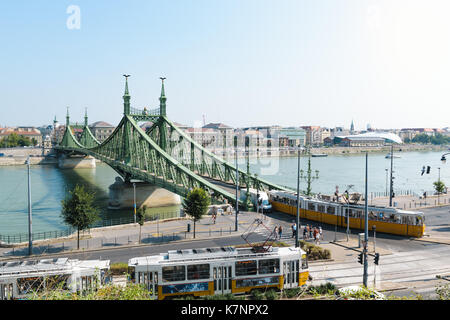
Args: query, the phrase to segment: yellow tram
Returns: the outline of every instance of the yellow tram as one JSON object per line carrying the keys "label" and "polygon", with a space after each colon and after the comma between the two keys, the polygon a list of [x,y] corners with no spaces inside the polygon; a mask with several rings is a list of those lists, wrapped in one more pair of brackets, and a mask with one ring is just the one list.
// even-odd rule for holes
{"label": "yellow tram", "polygon": [[[308,197],[300,196],[300,217],[306,219],[322,223],[347,227],[347,213],[349,218],[349,228],[354,229],[364,229],[364,206],[327,201]],[[370,231],[376,225],[376,231],[391,234],[418,237],[422,237],[425,231],[424,214],[420,212],[401,210],[391,207],[369,206],[368,211],[369,220],[368,223]],[[297,196],[295,192],[279,191],[268,191],[268,197],[273,209],[274,210],[296,216],[297,212]]]}
{"label": "yellow tram", "polygon": [[198,296],[222,294],[242,294],[247,293],[254,289],[263,288],[287,289],[305,285],[309,275],[306,253],[299,248],[291,247],[271,247],[265,252],[257,252],[252,248],[219,247],[217,248],[209,248],[182,250],[172,250],[167,253],[153,256],[132,258],[128,263],[130,277],[132,282],[144,285],[150,292],[153,299],[163,299],[185,295]]}

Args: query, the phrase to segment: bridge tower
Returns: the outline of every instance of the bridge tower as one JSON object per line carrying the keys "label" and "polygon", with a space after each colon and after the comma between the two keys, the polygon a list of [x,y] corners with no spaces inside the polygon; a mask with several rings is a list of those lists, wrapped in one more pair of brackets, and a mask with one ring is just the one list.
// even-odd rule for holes
{"label": "bridge tower", "polygon": [[[125,132],[123,141],[124,159],[124,160],[128,165],[131,161],[130,142],[130,138],[128,134],[131,130],[131,126],[129,122],[127,120],[124,125],[124,132]],[[130,101],[131,97],[129,93],[128,84],[128,77],[130,77],[130,75],[124,74],[125,79],[126,79],[124,95],[123,94],[124,108],[124,114],[125,116],[130,115],[131,111]],[[130,176],[126,175],[128,176],[125,176],[125,181],[128,182],[130,181]]]}
{"label": "bridge tower", "polygon": [[166,103],[167,99],[165,95],[164,84],[165,77],[160,77],[160,78],[162,82],[160,101],[160,116],[158,121],[159,123],[158,124],[160,136],[159,146],[165,151],[167,151],[167,128],[165,120],[166,114]]}

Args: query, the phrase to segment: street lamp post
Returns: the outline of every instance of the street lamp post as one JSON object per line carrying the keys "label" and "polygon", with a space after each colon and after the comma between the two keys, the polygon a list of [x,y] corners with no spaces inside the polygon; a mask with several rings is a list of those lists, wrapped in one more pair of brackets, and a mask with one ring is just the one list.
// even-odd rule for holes
{"label": "street lamp post", "polygon": [[389,169],[387,168],[385,168],[386,174],[386,191],[385,193],[387,197],[388,194],[388,173]]}
{"label": "street lamp post", "polygon": [[368,197],[367,199],[368,193],[368,152],[366,152],[366,158],[365,179],[365,215],[364,213],[365,219],[365,225],[364,242],[363,255],[364,261],[364,265],[363,284],[366,288],[367,286],[368,272],[368,256],[367,252],[368,244]]}
{"label": "street lamp post", "polygon": [[134,197],[134,223],[136,223],[136,190],[135,183],[133,183]]}
{"label": "street lamp post", "polygon": [[[438,167],[438,184],[440,184],[440,167]],[[440,203],[440,191],[437,191],[438,195],[438,206]]]}
{"label": "street lamp post", "polygon": [[29,243],[29,249],[28,251],[29,255],[32,255],[33,248],[32,239],[32,215],[31,196],[31,187],[30,162],[30,158],[28,155],[28,158],[26,162],[27,163],[28,183],[28,223]]}
{"label": "street lamp post", "polygon": [[349,240],[349,201],[350,203],[349,194],[349,190],[355,185],[350,184],[349,186],[348,184],[347,190],[345,192],[347,195],[347,231],[346,229],[347,237],[347,243]]}
{"label": "street lamp post", "polygon": [[296,225],[297,223],[295,242],[295,248],[299,246],[298,240],[299,241],[300,221],[300,199],[299,195],[300,191],[300,157],[302,148],[299,144],[298,147],[298,161],[297,180],[297,200]]}
{"label": "street lamp post", "polygon": [[237,137],[236,135],[234,143],[235,145],[235,155],[236,173],[236,200],[235,219],[235,230],[237,233],[238,229],[238,221],[239,205],[238,201],[239,187],[239,180],[238,161],[238,157],[237,152],[238,154],[237,147]]}

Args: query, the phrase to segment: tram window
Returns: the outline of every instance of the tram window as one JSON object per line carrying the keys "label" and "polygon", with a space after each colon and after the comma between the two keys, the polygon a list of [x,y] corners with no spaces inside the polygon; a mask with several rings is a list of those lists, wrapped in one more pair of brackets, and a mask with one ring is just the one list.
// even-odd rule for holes
{"label": "tram window", "polygon": [[280,271],[280,263],[279,259],[266,259],[264,260],[259,260],[258,262],[259,266],[258,273],[260,274],[264,274],[279,273]]}
{"label": "tram window", "polygon": [[309,204],[308,202],[308,210],[316,211],[315,210],[315,204],[310,202]]}
{"label": "tram window", "polygon": [[184,281],[185,279],[185,270],[186,270],[185,266],[168,266],[162,268],[162,279],[164,282],[177,281]]}
{"label": "tram window", "polygon": [[256,260],[249,260],[247,261],[237,261],[235,264],[235,272],[236,276],[255,275],[257,274],[257,264]]}
{"label": "tram window", "polygon": [[376,222],[377,218],[377,215],[372,211],[370,211],[368,215],[369,216],[369,220],[375,220]]}
{"label": "tram window", "polygon": [[308,267],[308,263],[306,254],[304,255],[302,255],[302,269],[307,269]]}
{"label": "tram window", "polygon": [[43,277],[31,277],[29,278],[21,278],[17,279],[17,283],[19,294],[20,295],[26,294],[31,292],[34,291],[39,291],[43,289],[44,288]]}
{"label": "tram window", "polygon": [[327,212],[329,214],[333,214],[334,216],[335,212],[335,209],[337,209],[333,206],[328,206],[327,209],[326,213]]}
{"label": "tram window", "polygon": [[188,280],[203,279],[209,279],[210,277],[210,265],[208,264],[200,264],[196,265],[188,265],[187,268],[187,276]]}
{"label": "tram window", "polygon": [[325,210],[325,206],[323,205],[318,205],[318,212],[325,213],[326,211]]}

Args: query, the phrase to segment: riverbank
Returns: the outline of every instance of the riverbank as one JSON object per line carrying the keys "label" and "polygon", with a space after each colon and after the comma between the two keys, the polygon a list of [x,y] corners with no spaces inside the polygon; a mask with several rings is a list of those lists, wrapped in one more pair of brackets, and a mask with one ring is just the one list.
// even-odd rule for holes
{"label": "riverbank", "polygon": [[[12,148],[8,149],[2,148],[0,152],[6,155],[0,158],[0,166],[7,166],[24,165],[28,156],[30,156],[32,166],[33,165],[40,165],[57,164],[58,162],[57,158],[50,156],[42,156],[42,148]],[[390,146],[384,146],[382,147],[319,147],[310,149],[312,154],[341,155],[355,155],[362,154],[367,152],[372,153],[379,153],[386,154],[390,152]],[[442,151],[444,152],[449,150],[449,146],[445,145],[402,144],[400,145],[394,146],[394,154],[398,153],[422,151]],[[289,148],[276,151],[270,151],[264,150],[257,152],[250,149],[250,158],[264,157],[288,157],[297,156],[297,150],[294,148]],[[234,156],[231,155],[225,156],[220,152],[214,152],[218,157],[222,157],[225,161],[234,162]],[[239,154],[239,158],[245,158],[245,153]]]}

